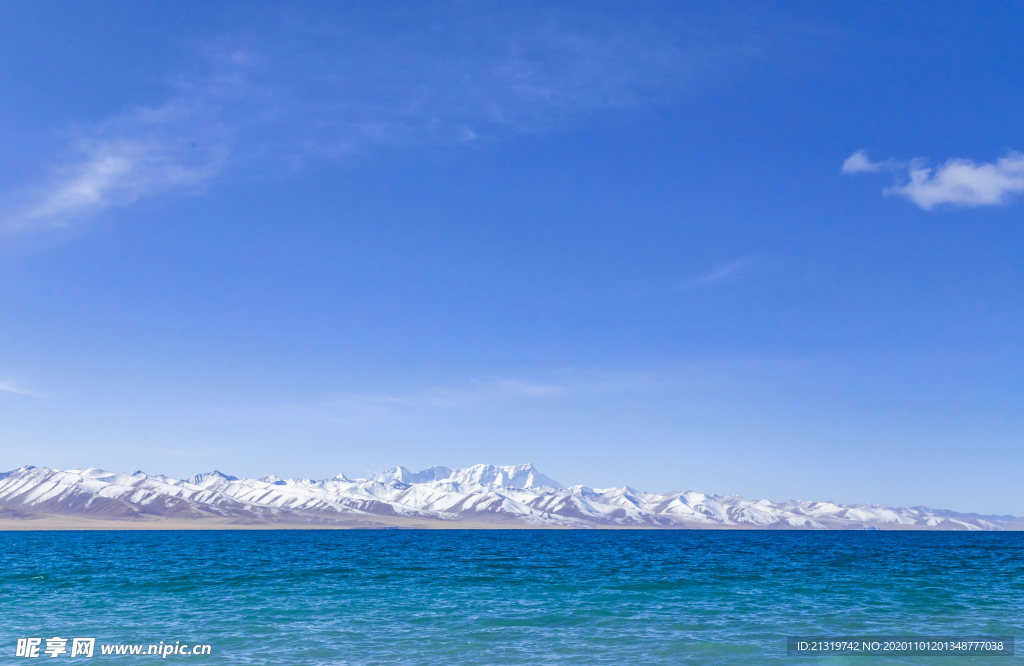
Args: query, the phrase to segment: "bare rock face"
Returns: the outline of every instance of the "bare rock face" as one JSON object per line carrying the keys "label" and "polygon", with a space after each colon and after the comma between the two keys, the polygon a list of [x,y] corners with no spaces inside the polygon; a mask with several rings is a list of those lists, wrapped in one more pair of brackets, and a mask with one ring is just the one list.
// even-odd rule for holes
{"label": "bare rock face", "polygon": [[187,521],[214,518],[236,523],[295,523],[375,526],[383,516],[453,523],[466,522],[578,528],[603,527],[806,529],[923,529],[987,531],[1024,529],[1024,519],[1010,516],[985,516],[919,507],[899,508],[867,504],[841,505],[829,502],[748,500],[738,496],[709,495],[687,491],[653,495],[627,487],[604,489],[575,486],[566,488],[529,464],[514,466],[478,465],[460,470],[437,466],[416,473],[400,466],[364,479],[351,480],[342,475],[322,480],[282,479],[272,475],[257,479],[241,479],[215,471],[183,480],[137,473],[113,473],[95,469],[61,471],[29,466],[0,475],[0,518],[23,519],[52,515],[114,520],[174,519]]}

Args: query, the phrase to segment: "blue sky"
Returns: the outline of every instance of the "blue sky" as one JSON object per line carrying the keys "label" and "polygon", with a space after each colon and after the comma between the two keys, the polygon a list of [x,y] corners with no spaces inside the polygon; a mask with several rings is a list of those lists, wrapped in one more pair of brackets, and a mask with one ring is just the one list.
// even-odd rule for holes
{"label": "blue sky", "polygon": [[215,468],[241,476],[356,476],[388,467],[532,462],[563,483],[743,494],[755,498],[861,501],[1023,515],[1024,415],[1023,149],[1024,9],[1010,4],[918,3],[587,3],[97,3],[7,2],[0,9],[0,251],[0,466],[88,467],[183,476]]}

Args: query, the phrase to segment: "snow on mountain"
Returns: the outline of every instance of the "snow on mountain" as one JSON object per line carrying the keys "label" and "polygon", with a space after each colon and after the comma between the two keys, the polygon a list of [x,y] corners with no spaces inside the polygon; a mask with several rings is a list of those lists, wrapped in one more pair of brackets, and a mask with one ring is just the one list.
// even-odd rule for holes
{"label": "snow on mountain", "polygon": [[401,466],[374,475],[371,479],[383,482],[397,482],[409,484],[419,484],[445,481],[465,485],[480,485],[507,486],[524,489],[547,487],[555,489],[563,489],[562,485],[543,474],[531,464],[515,466],[500,466],[481,464],[467,468],[455,470],[440,466],[434,466],[416,474]]}
{"label": "snow on mountain", "polygon": [[322,480],[284,479],[271,475],[258,479],[241,479],[216,471],[181,480],[139,473],[113,473],[95,469],[61,471],[33,466],[0,474],[0,515],[36,516],[53,515],[120,520],[150,520],[156,518],[187,520],[219,519],[223,522],[247,524],[301,523],[367,526],[427,524],[432,521],[562,527],[746,528],[765,529],[866,529],[1024,530],[1024,519],[1007,516],[982,516],[921,507],[899,508],[868,504],[840,505],[829,502],[748,500],[737,495],[717,496],[687,491],[658,494],[647,493],[627,487],[598,489],[582,486],[564,487],[529,464],[516,466],[478,465],[460,470],[437,466],[416,473],[400,466],[363,479],[351,480],[342,475]]}

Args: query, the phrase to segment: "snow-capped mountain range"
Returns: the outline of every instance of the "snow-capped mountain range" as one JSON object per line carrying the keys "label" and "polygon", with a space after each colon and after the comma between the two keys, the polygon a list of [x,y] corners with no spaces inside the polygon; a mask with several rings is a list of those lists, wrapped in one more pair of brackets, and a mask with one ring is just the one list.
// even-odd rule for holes
{"label": "snow-capped mountain range", "polygon": [[693,492],[647,493],[627,487],[600,489],[579,485],[566,488],[529,464],[517,466],[478,465],[460,470],[437,466],[415,473],[401,466],[363,479],[348,479],[344,475],[322,480],[285,479],[269,476],[258,479],[239,479],[216,471],[181,480],[159,475],[113,473],[95,469],[59,471],[41,467],[26,467],[0,474],[0,519],[26,521],[55,516],[148,523],[188,522],[245,525],[465,527],[492,525],[581,528],[600,527],[805,529],[862,529],[1023,530],[1024,518],[957,513],[920,507],[898,508],[867,504],[841,505],[832,502],[748,500],[736,495],[720,496]]}

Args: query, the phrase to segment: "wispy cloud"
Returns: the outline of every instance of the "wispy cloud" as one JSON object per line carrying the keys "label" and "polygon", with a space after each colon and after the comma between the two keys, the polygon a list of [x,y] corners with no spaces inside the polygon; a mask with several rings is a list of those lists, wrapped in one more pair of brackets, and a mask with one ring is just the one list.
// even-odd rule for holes
{"label": "wispy cloud", "polygon": [[460,386],[437,385],[398,393],[336,393],[324,399],[311,402],[278,405],[268,410],[279,417],[328,422],[356,422],[403,417],[421,416],[429,413],[448,412],[526,401],[542,401],[565,400],[608,393],[639,391],[666,384],[678,382],[678,378],[654,372],[633,372],[629,373],[596,373],[573,376],[560,381],[539,381],[516,379],[473,381]]}
{"label": "wispy cloud", "polygon": [[167,193],[198,193],[223,167],[229,152],[228,140],[231,130],[219,118],[222,102],[234,92],[228,70],[241,70],[244,64],[232,53],[206,58],[203,72],[186,77],[177,77],[169,87],[167,101],[158,106],[134,108],[91,127],[72,129],[70,144],[63,154],[54,157],[50,173],[41,179],[41,183],[21,193],[20,202],[1,215],[2,224],[8,231],[29,232],[65,228],[107,209],[128,206],[144,198]]}
{"label": "wispy cloud", "polygon": [[927,211],[944,204],[966,207],[1006,204],[1014,194],[1024,191],[1024,154],[1013,152],[993,163],[977,163],[973,160],[952,158],[937,168],[927,167],[921,159],[903,163],[890,160],[885,162],[870,162],[865,151],[859,150],[852,155],[843,163],[842,172],[848,174],[875,172],[885,169],[901,175],[900,182],[884,190],[885,194],[902,196]]}
{"label": "wispy cloud", "polygon": [[441,409],[455,409],[488,403],[503,402],[518,399],[543,399],[566,395],[569,386],[508,379],[504,380],[474,382],[464,387],[434,386],[411,392],[398,394],[367,394],[339,393],[312,403],[283,405],[278,411],[285,416],[307,419],[330,421],[343,421],[367,419]]}
{"label": "wispy cloud", "polygon": [[681,290],[689,290],[712,285],[739,278],[756,269],[760,262],[758,254],[751,254],[739,258],[726,264],[719,266],[704,274],[678,287]]}
{"label": "wispy cloud", "polygon": [[0,380],[0,392],[5,392],[30,397],[37,397],[36,393],[27,389],[12,381],[6,380]]}
{"label": "wispy cloud", "polygon": [[350,153],[381,145],[404,146],[475,143],[512,134],[547,131],[586,112],[659,100],[693,84],[697,74],[737,57],[737,45],[712,37],[680,21],[657,22],[638,14],[609,17],[599,12],[512,8],[456,4],[397,15],[387,31],[366,31],[363,25],[323,22],[296,28],[296,36],[308,43],[334,44],[331,50],[301,48],[267,57],[266,79],[275,85],[276,108],[290,117],[312,118],[320,150]]}
{"label": "wispy cloud", "polygon": [[530,404],[554,404],[598,399],[602,396],[651,392],[678,391],[697,394],[727,390],[744,390],[776,381],[780,368],[789,371],[801,364],[802,360],[780,359],[740,358],[736,359],[710,359],[657,368],[628,371],[582,371],[562,373],[558,381],[510,379],[467,382],[461,385],[438,385],[395,392],[372,393],[338,392],[318,400],[246,408],[239,413],[249,417],[264,416],[302,421],[349,424],[439,417],[457,420],[487,409],[511,409],[520,414]]}
{"label": "wispy cloud", "polygon": [[176,142],[157,138],[124,137],[81,142],[78,156],[56,169],[56,175],[48,185],[37,189],[25,204],[6,216],[7,229],[18,231],[30,231],[66,227],[77,219],[113,206],[128,206],[141,198],[176,189],[195,190],[218,171],[222,161],[216,151],[205,150],[203,159],[193,160]]}
{"label": "wispy cloud", "polygon": [[20,196],[20,203],[0,213],[1,225],[25,232],[67,227],[103,211],[130,205],[146,198],[169,193],[199,193],[224,169],[245,164],[296,168],[312,160],[358,156],[377,149],[473,144],[514,134],[543,132],[592,111],[660,101],[694,84],[698,75],[753,55],[748,35],[729,37],[700,30],[682,20],[657,21],[641,14],[613,16],[588,11],[506,10],[497,5],[480,12],[463,6],[409,11],[395,9],[384,27],[360,19],[342,21],[289,19],[241,38],[226,36],[197,50],[192,68],[168,76],[164,103],[126,110],[97,124],[75,130],[65,155],[53,157],[51,170]]}

